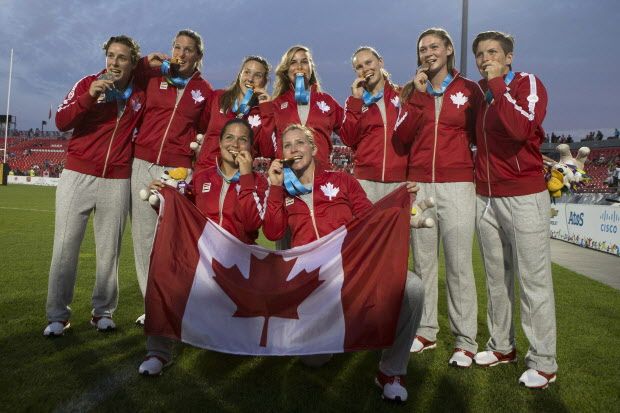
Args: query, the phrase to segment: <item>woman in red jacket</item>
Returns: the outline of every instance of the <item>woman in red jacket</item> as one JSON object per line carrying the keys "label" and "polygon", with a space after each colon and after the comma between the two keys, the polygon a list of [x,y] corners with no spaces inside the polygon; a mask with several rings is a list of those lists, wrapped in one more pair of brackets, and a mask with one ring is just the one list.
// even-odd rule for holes
{"label": "woman in red jacket", "polygon": [[393,132],[400,107],[399,88],[390,81],[388,72],[384,68],[384,60],[374,48],[365,45],[356,50],[352,57],[352,64],[357,76],[351,87],[351,95],[346,101],[344,122],[341,135],[342,141],[348,146],[352,147],[355,153],[355,162],[354,175],[358,180],[371,201],[375,202],[406,181],[407,163],[410,149],[399,140],[393,138]]}
{"label": "woman in red jacket", "polygon": [[439,329],[437,319],[438,271],[438,247],[441,239],[445,255],[448,313],[451,329],[455,339],[455,349],[449,361],[450,366],[470,367],[477,349],[477,299],[472,264],[472,244],[475,225],[475,194],[472,152],[469,146],[474,142],[476,115],[483,98],[481,90],[477,84],[461,76],[454,67],[454,46],[448,33],[444,29],[432,28],[425,31],[419,36],[417,44],[418,69],[413,80],[404,87],[402,106],[394,136],[406,143],[411,144],[407,179],[419,182],[421,198],[434,197],[437,207],[429,212],[438,223],[435,229],[412,232],[411,238],[415,261],[415,273],[421,275],[425,288],[425,309],[411,351],[419,352],[436,347],[436,337]]}
{"label": "woman in red jacket", "polygon": [[[318,151],[312,131],[308,128],[298,124],[292,124],[283,131],[283,152],[285,159],[293,159],[289,166],[279,159],[274,160],[269,169],[269,179],[271,184],[268,197],[263,229],[265,236],[269,239],[276,240],[282,237],[287,228],[292,232],[292,246],[304,245],[324,236],[363,213],[372,205],[358,182],[350,175],[343,172],[327,171],[322,163],[314,158]],[[409,359],[409,350],[421,313],[423,297],[423,287],[418,277],[409,271],[406,282],[404,304],[401,308],[396,338],[392,347],[383,351],[375,383],[382,389],[383,397],[392,400],[399,400],[403,402],[407,399],[407,391],[403,385]],[[330,355],[304,356],[305,363],[313,365],[319,365],[329,360]],[[416,184],[409,183],[410,192],[417,192]],[[328,192],[324,188],[338,188],[338,192]]]}
{"label": "woman in red jacket", "polygon": [[[220,134],[219,141],[220,156],[216,165],[198,172],[194,175],[193,184],[194,201],[199,210],[208,218],[217,223],[244,243],[254,244],[258,236],[258,230],[261,226],[265,208],[264,201],[267,182],[263,176],[252,172],[252,158],[251,153],[253,134],[251,126],[245,120],[233,118],[225,124]],[[139,368],[139,373],[145,375],[160,375],[163,368],[172,360],[172,340],[150,335],[147,339],[147,356]],[[151,183],[151,189],[157,189],[165,186],[159,179]]]}
{"label": "woman in red jacket", "polygon": [[[157,215],[148,203],[142,202],[139,196],[139,191],[161,176],[163,171],[180,167],[192,168],[193,153],[189,146],[199,132],[204,133],[208,120],[208,103],[213,92],[208,82],[201,77],[199,69],[204,51],[203,41],[199,34],[191,30],[181,30],[173,40],[172,58],[178,61],[173,65],[166,59],[156,75],[139,69],[146,93],[144,112],[139,131],[135,139],[131,181],[132,201],[131,213],[132,221],[132,234],[138,282],[144,297],[146,288],[150,255],[157,219]],[[136,322],[143,325],[143,315]],[[139,68],[144,66],[145,59],[143,59]]]}
{"label": "woman in red jacket", "polygon": [[254,132],[254,152],[263,157],[274,158],[274,147],[271,137],[271,130],[267,131],[267,136],[263,136],[262,120],[259,111],[259,103],[268,102],[270,98],[265,89],[269,79],[270,65],[265,59],[259,56],[248,56],[243,61],[238,74],[228,88],[215,91],[211,97],[209,122],[195,168],[196,172],[215,165],[216,159],[219,155],[219,137],[222,127],[227,121],[236,117],[247,119]]}
{"label": "woman in red jacket", "polygon": [[261,117],[268,117],[268,127],[275,131],[276,141],[276,156],[280,158],[282,153],[281,142],[283,132],[290,124],[301,124],[313,129],[315,133],[317,149],[317,159],[328,166],[332,149],[331,134],[340,132],[344,114],[343,109],[333,97],[322,91],[312,56],[310,50],[304,46],[298,45],[290,48],[283,56],[276,70],[273,98],[271,105],[261,105]]}

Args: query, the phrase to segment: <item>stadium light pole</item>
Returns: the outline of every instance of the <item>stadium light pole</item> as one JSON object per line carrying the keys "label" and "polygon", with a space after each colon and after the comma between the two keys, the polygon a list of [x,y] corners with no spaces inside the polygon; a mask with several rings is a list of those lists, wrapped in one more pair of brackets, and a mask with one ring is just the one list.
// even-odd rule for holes
{"label": "stadium light pole", "polygon": [[468,47],[467,43],[468,22],[468,0],[462,0],[462,19],[461,42],[460,70],[462,76],[467,77],[467,53]]}
{"label": "stadium light pole", "polygon": [[7,155],[8,129],[9,120],[10,106],[11,80],[12,76],[13,54],[13,49],[11,49],[10,54],[9,82],[8,82],[7,105],[7,109],[5,123],[5,132],[4,147],[3,164],[6,164]]}

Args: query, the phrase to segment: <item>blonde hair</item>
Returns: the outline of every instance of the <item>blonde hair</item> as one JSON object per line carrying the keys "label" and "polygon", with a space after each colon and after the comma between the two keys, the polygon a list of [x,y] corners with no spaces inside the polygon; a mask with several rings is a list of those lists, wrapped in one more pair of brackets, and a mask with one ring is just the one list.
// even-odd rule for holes
{"label": "blonde hair", "polygon": [[[351,58],[351,62],[353,66],[354,70],[355,68],[354,60],[357,54],[363,51],[367,51],[371,53],[379,60],[383,61],[383,57],[380,55],[376,49],[370,46],[361,46],[352,54]],[[390,81],[390,73],[385,70],[385,68],[381,68],[381,72],[385,79],[389,81]]]}
{"label": "blonde hair", "polygon": [[299,51],[303,51],[307,54],[312,72],[311,76],[309,80],[309,85],[316,85],[316,90],[321,92],[321,88],[313,58],[309,48],[302,45],[295,45],[288,49],[283,55],[277,67],[276,66],[273,98],[276,98],[291,89],[291,82],[288,76],[288,72],[294,55]]}
{"label": "blonde hair", "polygon": [[183,36],[189,37],[195,42],[195,46],[200,57],[200,59],[196,65],[196,69],[200,69],[202,66],[202,59],[204,55],[204,43],[202,38],[200,34],[194,30],[188,29],[183,29],[178,32],[175,36],[172,42],[172,47],[174,48],[175,43],[178,37]]}
{"label": "blonde hair", "polygon": [[282,134],[282,141],[287,133],[291,131],[297,130],[301,131],[309,144],[314,148],[316,148],[314,137],[314,133],[312,129],[303,125],[294,123],[285,128]]}

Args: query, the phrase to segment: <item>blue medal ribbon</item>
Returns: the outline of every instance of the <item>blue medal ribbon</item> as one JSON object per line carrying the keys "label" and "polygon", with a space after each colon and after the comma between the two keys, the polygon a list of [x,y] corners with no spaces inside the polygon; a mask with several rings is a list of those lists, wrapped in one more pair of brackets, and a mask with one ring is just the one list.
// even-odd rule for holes
{"label": "blue medal ribbon", "polygon": [[312,190],[303,185],[299,180],[293,171],[288,167],[284,167],[284,185],[287,193],[291,196],[295,196],[304,195],[312,192]]}
{"label": "blue medal ribbon", "polygon": [[237,98],[232,106],[232,111],[238,115],[244,116],[248,114],[251,109],[249,103],[255,91],[251,88],[248,88],[240,105]]}
{"label": "blue medal ribbon", "polygon": [[439,91],[434,90],[430,81],[427,81],[427,91],[430,95],[435,96],[442,96],[444,93],[446,89],[453,79],[453,76],[449,73],[443,81],[442,80],[441,86]]}
{"label": "blue medal ribbon", "polygon": [[162,62],[160,67],[161,73],[165,78],[168,83],[178,88],[182,88],[186,86],[190,78],[184,78],[179,76],[171,77],[171,66],[170,61],[166,60]]}
{"label": "blue medal ribbon", "polygon": [[380,100],[383,96],[384,95],[384,91],[382,90],[375,95],[373,95],[368,91],[364,89],[362,97],[364,102],[364,105],[369,106],[375,103]]}
{"label": "blue medal ribbon", "polygon": [[[515,76],[514,72],[510,71],[509,71],[504,80],[504,81],[507,87],[508,86],[514,78]],[[488,104],[492,102],[494,98],[490,90],[487,90],[485,94],[485,98]]]}
{"label": "blue medal ribbon", "polygon": [[297,74],[295,80],[295,99],[297,104],[307,105],[309,102],[310,93],[305,87],[305,78],[303,74]]}
{"label": "blue medal ribbon", "polygon": [[130,83],[123,92],[115,88],[105,91],[105,102],[111,102],[119,101],[125,103],[132,93],[133,89],[133,85]]}
{"label": "blue medal ribbon", "polygon": [[230,178],[225,177],[219,166],[219,164],[217,168],[218,175],[220,175],[224,181],[228,183],[229,184],[238,182],[240,178],[240,172],[238,171]]}

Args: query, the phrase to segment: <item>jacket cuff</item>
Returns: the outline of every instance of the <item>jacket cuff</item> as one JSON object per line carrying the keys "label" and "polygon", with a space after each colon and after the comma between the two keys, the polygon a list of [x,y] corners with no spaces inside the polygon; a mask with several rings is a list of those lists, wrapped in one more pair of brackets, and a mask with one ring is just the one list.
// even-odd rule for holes
{"label": "jacket cuff", "polygon": [[362,99],[353,97],[354,96],[350,96],[347,100],[346,102],[346,106],[347,110],[354,112],[361,112],[362,107],[363,103]]}
{"label": "jacket cuff", "polygon": [[494,98],[496,99],[501,96],[506,92],[507,88],[507,87],[503,78],[502,77],[498,77],[492,79],[488,81],[488,85],[489,89],[493,95]]}
{"label": "jacket cuff", "polygon": [[274,109],[273,104],[271,101],[266,101],[268,102],[263,102],[259,104],[259,108],[261,116],[262,115],[266,115],[268,116],[273,114],[274,113]]}
{"label": "jacket cuff", "polygon": [[92,97],[88,92],[87,90],[85,93],[78,97],[78,103],[79,107],[86,109],[89,109],[94,106],[97,100],[97,98]]}
{"label": "jacket cuff", "polygon": [[249,189],[254,189],[255,185],[254,175],[253,173],[250,173],[246,174],[240,175],[239,181],[241,189],[246,189],[251,188]]}

